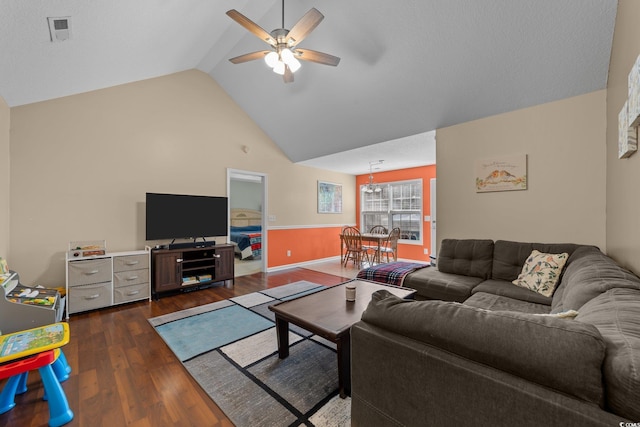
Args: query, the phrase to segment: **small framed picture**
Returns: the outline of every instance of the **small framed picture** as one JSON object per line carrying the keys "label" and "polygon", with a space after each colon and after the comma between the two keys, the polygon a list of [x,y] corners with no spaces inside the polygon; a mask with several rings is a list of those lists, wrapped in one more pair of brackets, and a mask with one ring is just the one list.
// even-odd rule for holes
{"label": "small framed picture", "polygon": [[477,193],[506,191],[523,190],[527,190],[527,158],[526,154],[519,155],[503,156],[476,160],[475,181]]}
{"label": "small framed picture", "polygon": [[342,213],[342,184],[330,183],[331,182],[318,181],[317,187],[318,203],[318,213]]}

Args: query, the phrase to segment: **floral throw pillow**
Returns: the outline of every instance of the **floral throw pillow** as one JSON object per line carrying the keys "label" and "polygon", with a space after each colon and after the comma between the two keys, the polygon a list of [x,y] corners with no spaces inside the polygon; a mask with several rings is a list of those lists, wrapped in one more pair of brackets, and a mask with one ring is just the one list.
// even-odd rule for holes
{"label": "floral throw pillow", "polygon": [[555,254],[543,253],[534,249],[527,259],[519,276],[512,283],[518,286],[537,292],[544,296],[551,297],[558,283],[563,268],[568,257],[568,253]]}

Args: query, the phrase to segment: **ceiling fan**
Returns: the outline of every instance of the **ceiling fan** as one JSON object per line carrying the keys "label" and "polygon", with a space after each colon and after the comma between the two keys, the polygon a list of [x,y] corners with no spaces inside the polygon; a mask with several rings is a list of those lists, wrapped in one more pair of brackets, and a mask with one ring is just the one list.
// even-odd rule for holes
{"label": "ceiling fan", "polygon": [[315,8],[310,9],[290,30],[284,29],[284,0],[282,0],[282,28],[275,29],[269,33],[241,13],[234,9],[227,11],[226,14],[249,31],[270,45],[273,50],[266,50],[249,53],[229,59],[232,63],[237,64],[263,58],[275,73],[282,75],[285,83],[289,83],[294,81],[293,73],[301,67],[299,60],[304,60],[332,66],[337,66],[340,61],[339,57],[308,49],[296,47],[325,17]]}

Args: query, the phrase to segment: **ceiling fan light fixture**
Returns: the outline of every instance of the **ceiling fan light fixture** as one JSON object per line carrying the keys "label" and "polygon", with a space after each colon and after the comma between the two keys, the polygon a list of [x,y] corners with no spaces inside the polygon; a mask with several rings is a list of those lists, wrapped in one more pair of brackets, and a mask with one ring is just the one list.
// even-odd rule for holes
{"label": "ceiling fan light fixture", "polygon": [[318,25],[325,18],[317,9],[312,8],[299,19],[290,30],[284,29],[284,0],[282,0],[282,28],[275,29],[269,33],[250,19],[234,9],[229,10],[225,13],[232,19],[263,41],[270,45],[272,51],[263,50],[242,55],[229,59],[234,65],[262,58],[275,73],[282,75],[285,83],[290,83],[294,82],[293,73],[301,67],[299,59],[336,67],[340,61],[340,58],[321,52],[299,48],[298,44],[304,40]]}
{"label": "ceiling fan light fixture", "polygon": [[274,51],[272,51],[266,55],[264,59],[266,64],[271,68],[274,68],[279,60],[278,54]]}
{"label": "ceiling fan light fixture", "polygon": [[283,75],[285,72],[285,63],[279,60],[278,60],[276,64],[273,68],[273,70],[276,74]]}
{"label": "ceiling fan light fixture", "polygon": [[294,73],[301,67],[301,63],[295,58],[292,57],[290,62],[287,63],[292,73]]}
{"label": "ceiling fan light fixture", "polygon": [[295,60],[295,58],[292,51],[287,48],[285,48],[281,50],[280,55],[281,59],[285,64],[290,65],[292,60]]}
{"label": "ceiling fan light fixture", "polygon": [[295,73],[301,66],[300,62],[296,59],[292,51],[287,48],[283,48],[280,52],[280,61],[289,66],[291,73]]}

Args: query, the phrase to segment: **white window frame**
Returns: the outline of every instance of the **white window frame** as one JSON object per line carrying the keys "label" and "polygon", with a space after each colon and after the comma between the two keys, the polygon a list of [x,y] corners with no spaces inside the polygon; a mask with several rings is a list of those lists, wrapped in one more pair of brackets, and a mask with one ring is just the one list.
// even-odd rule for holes
{"label": "white window frame", "polygon": [[[367,211],[364,209],[365,205],[365,190],[369,184],[367,183],[360,186],[360,223],[363,228],[362,232],[370,231],[364,229],[365,220],[364,218],[365,214],[373,214],[377,213],[388,216],[387,221],[389,230],[392,226],[392,215],[406,213],[415,214],[419,214],[419,232],[420,238],[415,240],[405,239],[398,240],[404,244],[409,244],[422,245],[424,238],[424,223],[422,220],[423,216],[424,198],[424,186],[423,179],[414,179],[399,181],[392,181],[378,184],[374,184],[374,187],[386,188],[387,194],[389,194],[387,205],[387,211]],[[393,194],[390,194],[391,190],[394,186],[399,186],[406,183],[419,184],[420,188],[420,197],[419,210],[410,209],[405,211],[392,209]]]}

